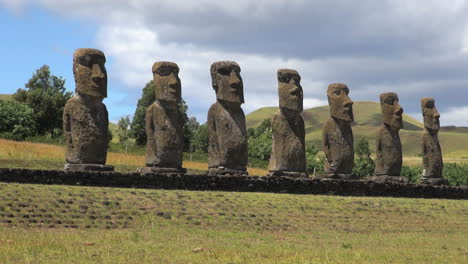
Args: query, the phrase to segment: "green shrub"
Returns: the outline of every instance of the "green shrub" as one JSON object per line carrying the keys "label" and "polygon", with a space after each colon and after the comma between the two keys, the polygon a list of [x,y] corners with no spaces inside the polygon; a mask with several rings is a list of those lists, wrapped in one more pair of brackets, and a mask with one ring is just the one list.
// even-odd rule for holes
{"label": "green shrub", "polygon": [[466,185],[468,185],[468,164],[446,163],[444,164],[443,173],[443,177],[448,180],[449,184],[453,186]]}
{"label": "green shrub", "polygon": [[307,143],[306,144],[306,172],[311,175],[322,174],[324,173],[323,165],[324,163],[324,156],[319,154],[319,149],[314,143],[310,142],[309,142]]}
{"label": "green shrub", "polygon": [[33,109],[27,105],[13,101],[8,101],[0,100],[0,132],[2,135],[2,137],[8,138],[16,140],[21,140],[27,137],[33,136],[36,132],[36,128]]}
{"label": "green shrub", "polygon": [[420,180],[422,173],[422,168],[420,167],[416,167],[402,166],[401,176],[406,177],[410,183],[418,183]]}
{"label": "green shrub", "polygon": [[271,155],[272,139],[271,121],[269,119],[265,119],[259,127],[255,128],[255,130],[249,130],[248,143],[248,153],[249,157],[261,160],[268,161]]}
{"label": "green shrub", "polygon": [[192,148],[194,149],[190,149],[191,151],[199,153],[207,153],[208,151],[208,131],[207,126],[208,125],[204,124],[198,127],[195,132],[192,141]]}
{"label": "green shrub", "polygon": [[375,163],[374,162],[370,156],[371,154],[368,141],[364,138],[361,138],[356,146],[355,152],[356,156],[354,160],[354,164],[353,173],[359,177],[360,178],[368,177],[369,176],[373,175],[375,167]]}

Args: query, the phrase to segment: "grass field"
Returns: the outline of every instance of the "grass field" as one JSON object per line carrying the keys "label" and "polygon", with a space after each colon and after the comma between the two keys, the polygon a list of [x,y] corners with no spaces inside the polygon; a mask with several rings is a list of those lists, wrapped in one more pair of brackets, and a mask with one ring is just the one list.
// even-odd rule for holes
{"label": "grass field", "polygon": [[[64,155],[65,151],[64,147],[56,145],[27,142],[22,142],[0,139],[0,167],[9,168],[49,169],[63,169],[64,163]],[[142,167],[145,163],[143,155],[133,155],[109,152],[107,158],[107,164],[110,164],[114,166],[116,171],[125,172],[134,172],[138,167]],[[184,161],[182,165],[190,171],[188,172],[198,172],[207,170],[207,164],[202,162],[196,162]],[[249,175],[263,175],[267,174],[267,170],[255,168],[248,168]]]}
{"label": "grass field", "polygon": [[12,94],[0,94],[0,100],[6,100],[8,101],[13,100]]}
{"label": "grass field", "polygon": [[[175,191],[43,185],[0,183],[0,263],[228,263],[466,263],[468,255],[468,201],[420,199],[320,196],[255,193]],[[63,146],[0,139],[0,167],[51,169],[61,169],[64,162],[64,150]],[[133,171],[144,163],[143,156],[109,152],[108,163],[114,165],[117,171]],[[194,172],[206,171],[206,163],[185,161],[183,166]],[[249,169],[250,175],[265,175],[267,170]]]}
{"label": "grass field", "polygon": [[59,186],[44,186],[24,184],[0,184],[0,263],[465,263],[468,256],[468,205],[468,201],[420,199],[347,197],[252,193],[202,192]]}

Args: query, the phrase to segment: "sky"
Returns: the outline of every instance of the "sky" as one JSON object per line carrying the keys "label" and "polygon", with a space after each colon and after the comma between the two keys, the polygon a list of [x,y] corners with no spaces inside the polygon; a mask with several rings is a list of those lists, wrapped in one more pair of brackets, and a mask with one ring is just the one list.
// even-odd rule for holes
{"label": "sky", "polygon": [[278,105],[276,70],[280,68],[296,69],[300,73],[304,96],[304,108],[327,105],[326,92],[328,84],[338,82],[346,83],[350,89],[350,97],[355,101],[378,101],[380,92],[397,92],[405,112],[421,120],[420,98],[432,96],[441,115],[441,125],[468,126],[468,0],[362,0],[358,1],[338,0],[244,0],[230,1],[208,0],[21,0],[0,0],[0,23],[2,59],[0,66],[0,93],[13,93],[24,85],[36,70],[44,64],[49,65],[53,74],[65,78],[67,90],[74,91],[74,81],[72,71],[72,55],[76,48],[98,48],[106,54],[108,78],[108,97],[104,101],[108,108],[110,121],[115,121],[126,115],[132,117],[143,87],[152,77],[151,66],[156,61],[173,61],[179,65],[183,99],[187,102],[190,116],[195,116],[199,122],[205,122],[208,108],[216,100],[209,73],[211,63],[222,60],[235,60],[240,66],[244,84],[245,102],[243,109],[248,113],[261,107]]}

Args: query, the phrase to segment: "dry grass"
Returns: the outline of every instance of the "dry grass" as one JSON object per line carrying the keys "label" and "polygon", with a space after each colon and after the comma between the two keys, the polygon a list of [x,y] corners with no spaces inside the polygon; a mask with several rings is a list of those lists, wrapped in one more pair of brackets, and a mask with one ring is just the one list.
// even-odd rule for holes
{"label": "dry grass", "polygon": [[[2,139],[0,139],[0,160],[20,160],[24,162],[29,161],[47,161],[62,164],[56,169],[60,169],[64,162],[65,148],[61,146],[28,142],[20,142]],[[144,156],[140,155],[133,155],[109,152],[107,158],[107,164],[115,165],[117,169],[122,167],[122,170],[133,170],[137,167],[143,166],[144,162]],[[207,163],[184,161],[183,166],[189,170],[202,171],[207,170]],[[264,175],[268,173],[267,170],[254,168],[249,168],[248,171],[250,175]]]}
{"label": "dry grass", "polygon": [[[421,167],[422,165],[422,157],[406,156],[404,157],[403,158],[403,165],[410,166],[410,167],[419,166]],[[468,163],[468,159],[464,158],[455,157],[451,156],[444,156],[443,160],[445,164],[446,163]]]}

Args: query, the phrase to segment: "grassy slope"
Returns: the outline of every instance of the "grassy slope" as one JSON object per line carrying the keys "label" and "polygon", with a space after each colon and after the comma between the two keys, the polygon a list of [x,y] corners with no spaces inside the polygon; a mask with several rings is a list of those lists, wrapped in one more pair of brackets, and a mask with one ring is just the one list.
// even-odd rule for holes
{"label": "grassy slope", "polygon": [[0,100],[6,100],[8,101],[13,100],[12,95],[10,94],[0,94]]}
{"label": "grassy slope", "polygon": [[[373,102],[355,102],[354,107],[355,123],[353,127],[353,131],[356,143],[362,136],[370,141],[371,150],[374,149],[375,136],[377,128],[381,125],[381,121],[380,104]],[[439,136],[444,154],[448,157],[468,157],[468,132],[467,128],[452,128],[448,127],[441,130]],[[423,124],[412,117],[408,115],[404,114],[404,128],[400,132],[404,155],[415,156],[419,154],[421,148],[420,144],[421,132],[423,129]],[[319,145],[321,144],[321,129],[324,123],[329,117],[329,106],[322,106],[305,110],[303,114],[306,131],[306,140],[311,141]],[[278,109],[275,107],[267,107],[256,110],[246,116],[248,127],[254,127],[259,125],[264,119],[271,118]]]}
{"label": "grassy slope", "polygon": [[[20,142],[2,139],[0,139],[0,167],[7,168],[51,169],[63,169],[65,150],[64,146],[27,142]],[[134,172],[139,167],[144,166],[144,155],[137,155],[109,152],[107,156],[107,164],[110,164],[114,166],[116,171],[125,172]],[[182,165],[192,173],[207,170],[207,162],[192,162],[185,160]],[[268,172],[263,169],[252,168],[248,168],[249,175],[264,175]]]}
{"label": "grassy slope", "polygon": [[449,200],[348,197],[252,193],[207,192],[153,190],[13,184],[0,183],[0,258],[3,263],[219,263],[443,263],[462,263],[466,261],[468,225],[466,218],[468,202]]}

